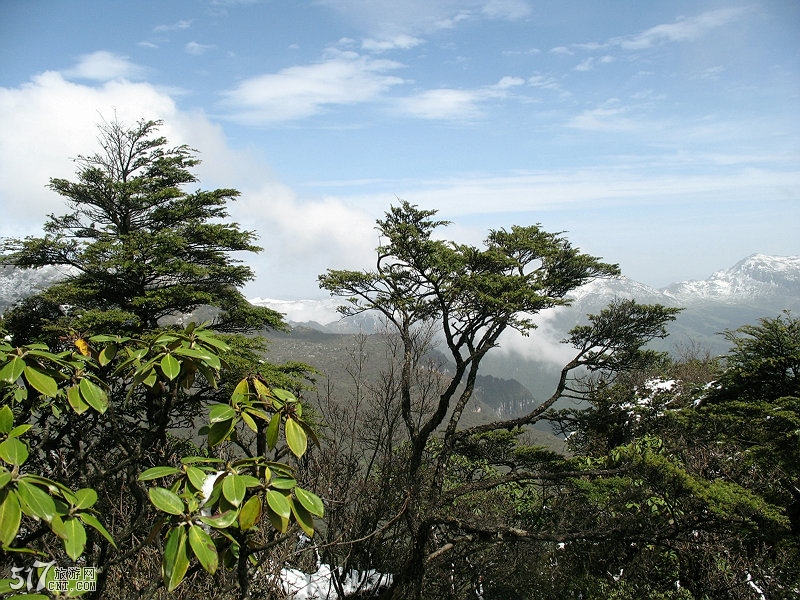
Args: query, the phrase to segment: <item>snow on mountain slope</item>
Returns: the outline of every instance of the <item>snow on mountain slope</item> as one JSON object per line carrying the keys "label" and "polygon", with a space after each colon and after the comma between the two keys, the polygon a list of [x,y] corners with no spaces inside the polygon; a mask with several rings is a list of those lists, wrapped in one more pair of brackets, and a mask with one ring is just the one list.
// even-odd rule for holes
{"label": "snow on mountain slope", "polygon": [[744,259],[728,269],[715,272],[706,280],[681,282],[672,284],[663,289],[663,293],[680,305],[689,305],[705,301],[729,303],[756,302],[766,297],[784,296],[800,298],[800,256],[770,256],[762,254],[754,254]]}
{"label": "snow on mountain slope", "polygon": [[19,269],[12,266],[0,265],[0,312],[27,297],[39,292],[67,276],[69,271],[66,267],[51,266],[34,269]]}

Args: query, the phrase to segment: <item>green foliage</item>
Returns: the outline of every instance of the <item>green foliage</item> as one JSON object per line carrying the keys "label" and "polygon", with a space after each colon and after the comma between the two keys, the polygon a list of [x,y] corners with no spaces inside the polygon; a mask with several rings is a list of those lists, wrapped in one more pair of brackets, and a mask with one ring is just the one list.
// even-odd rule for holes
{"label": "green foliage", "polygon": [[[732,351],[720,362],[691,357],[680,363],[661,361],[640,373],[607,381],[594,381],[589,387],[590,407],[563,411],[557,417],[565,431],[575,432],[569,437],[572,450],[586,454],[574,461],[584,463],[587,475],[570,481],[569,492],[560,496],[562,514],[570,519],[570,527],[584,529],[609,560],[597,555],[588,560],[592,577],[584,579],[585,565],[562,563],[566,577],[580,580],[587,590],[605,580],[603,572],[620,572],[620,580],[596,593],[604,597],[654,597],[678,580],[693,597],[736,598],[752,593],[750,580],[771,597],[789,597],[800,581],[796,560],[800,552],[800,499],[799,486],[800,410],[796,372],[800,333],[797,320],[787,314],[724,334],[732,344]],[[592,551],[578,543],[576,551]]]}
{"label": "green foliage", "polygon": [[[37,406],[46,401],[53,411],[72,411],[82,417],[93,410],[100,414],[116,410],[116,404],[129,402],[140,386],[155,391],[169,385],[188,390],[197,383],[198,374],[213,388],[225,363],[219,356],[230,348],[205,327],[192,325],[181,331],[163,332],[148,342],[120,336],[99,335],[75,340],[76,351],[53,354],[42,344],[13,349],[4,342],[0,354],[0,389],[6,402],[0,410],[0,542],[4,551],[31,552],[17,536],[24,516],[43,521],[63,543],[65,553],[75,562],[82,556],[87,542],[86,525],[98,532],[114,547],[115,541],[99,520],[94,508],[99,496],[91,487],[74,491],[62,483],[24,470],[30,453],[23,439],[36,425],[30,423],[14,426],[14,407]],[[323,502],[312,492],[298,486],[294,471],[288,464],[267,460],[264,455],[227,461],[207,456],[183,456],[179,466],[154,466],[138,475],[139,482],[163,480],[167,485],[149,487],[147,494],[152,505],[166,516],[161,522],[166,529],[162,569],[163,583],[171,592],[182,582],[193,559],[212,575],[221,564],[235,564],[237,556],[247,556],[247,536],[258,528],[264,513],[273,527],[283,534],[295,523],[310,537],[315,531],[314,517],[324,516]],[[269,448],[276,447],[280,424],[284,425],[288,449],[299,459],[305,453],[309,436],[316,443],[316,435],[302,417],[302,405],[292,392],[267,387],[259,378],[241,379],[227,403],[211,406],[207,431],[210,448],[235,438],[239,423],[264,436],[271,425]],[[111,399],[105,390],[113,388],[120,391]]]}
{"label": "green foliage", "polygon": [[746,325],[736,330],[724,332],[724,336],[732,347],[726,358],[726,367],[719,378],[720,390],[714,397],[719,398],[725,396],[742,400],[773,400],[783,397],[800,397],[800,320],[787,312],[773,319],[762,318],[758,325]]}
{"label": "green foliage", "polygon": [[[570,304],[569,292],[595,278],[619,275],[618,267],[579,251],[560,233],[545,232],[539,225],[490,231],[482,248],[439,239],[438,229],[448,223],[434,220],[435,213],[402,201],[377,222],[382,244],[377,250],[377,269],[369,271],[330,270],[319,278],[321,287],[347,300],[340,310],[346,316],[373,309],[383,315],[399,340],[396,395],[407,441],[408,458],[392,471],[407,491],[397,495],[407,526],[402,569],[395,581],[395,597],[421,598],[423,582],[445,576],[430,560],[457,547],[441,540],[471,540],[470,548],[484,547],[475,541],[497,534],[531,539],[535,534],[520,527],[520,514],[533,514],[542,500],[535,490],[542,481],[568,477],[564,458],[540,449],[518,447],[515,438],[521,428],[541,420],[549,407],[562,397],[584,398],[579,378],[588,371],[602,377],[611,377],[661,358],[644,347],[653,338],[666,336],[664,324],[675,318],[676,309],[619,301],[571,332],[569,340],[578,352],[564,367],[552,396],[526,414],[460,429],[461,418],[474,391],[482,359],[498,345],[502,333],[512,328],[526,335],[534,328],[533,316],[546,309]],[[416,382],[426,348],[427,330],[442,334],[444,351],[453,364],[421,402]],[[431,569],[435,572],[426,580],[425,571]]]}
{"label": "green foliage", "polygon": [[234,252],[258,252],[254,232],[244,231],[228,220],[227,204],[240,194],[232,189],[188,192],[184,189],[197,181],[191,169],[199,163],[193,150],[186,146],[169,147],[166,139],[156,134],[162,122],[142,120],[130,128],[116,121],[100,125],[100,153],[77,157],[77,181],[51,179],[49,188],[65,198],[71,211],[61,216],[49,215],[44,236],[5,240],[6,262],[25,268],[59,264],[68,267],[66,279],[19,305],[6,316],[6,325],[18,344],[46,340],[53,346],[58,337],[74,331],[86,333],[114,331],[136,335],[156,328],[162,318],[188,313],[203,305],[218,307],[217,329],[228,331],[245,331],[283,325],[279,314],[268,309],[249,305],[237,289],[253,277],[252,270],[234,258]]}
{"label": "green foliage", "polygon": [[[181,467],[159,466],[148,469],[139,476],[139,481],[170,480],[169,487],[151,487],[148,491],[149,499],[157,509],[169,515],[162,569],[164,584],[170,592],[183,581],[192,557],[198,560],[203,569],[213,574],[220,563],[229,564],[243,554],[248,532],[257,526],[264,514],[275,529],[284,534],[294,522],[309,536],[314,535],[314,516],[323,517],[324,507],[318,496],[298,486],[294,472],[288,465],[268,460],[261,456],[225,462],[218,459],[191,456],[181,459]],[[209,426],[205,428],[210,448],[230,439],[241,421],[256,434],[259,430],[258,423],[284,422],[287,446],[298,459],[305,453],[307,436],[316,439],[312,430],[302,419],[302,405],[292,393],[285,390],[268,388],[258,379],[242,379],[236,387],[228,404],[214,404],[209,411]],[[273,433],[269,443],[274,448],[278,433]]]}
{"label": "green foliage", "polygon": [[24,516],[43,521],[54,535],[62,541],[65,552],[73,560],[77,560],[83,553],[86,541],[85,525],[93,528],[114,546],[114,541],[106,529],[97,518],[97,512],[92,509],[98,498],[96,492],[90,488],[83,488],[76,491],[59,482],[31,473],[24,472],[29,453],[24,437],[31,428],[30,424],[14,426],[13,412],[7,404],[0,408],[0,505],[0,543],[4,552],[30,552],[24,547],[15,546],[15,542]]}

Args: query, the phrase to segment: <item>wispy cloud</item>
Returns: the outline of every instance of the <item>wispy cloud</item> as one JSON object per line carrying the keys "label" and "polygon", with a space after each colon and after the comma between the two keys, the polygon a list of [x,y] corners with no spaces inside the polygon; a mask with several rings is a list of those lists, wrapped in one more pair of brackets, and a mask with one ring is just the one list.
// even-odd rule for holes
{"label": "wispy cloud", "polygon": [[599,132],[615,132],[619,133],[640,131],[643,126],[628,116],[628,110],[623,107],[601,107],[585,110],[568,121],[567,127],[584,131]]}
{"label": "wispy cloud", "polygon": [[461,23],[477,19],[514,20],[525,18],[531,14],[531,8],[527,0],[334,0],[316,0],[318,4],[334,10],[352,23],[366,31],[369,37],[381,40],[400,34],[416,36],[456,27]]}
{"label": "wispy cloud", "polygon": [[172,24],[161,24],[154,27],[153,31],[157,33],[163,33],[167,32],[187,29],[191,27],[192,21],[190,20],[180,20]]}
{"label": "wispy cloud", "polygon": [[392,50],[405,50],[413,48],[424,43],[423,39],[405,34],[399,34],[390,38],[380,39],[367,38],[362,43],[362,48],[367,51],[374,52],[380,52]]}
{"label": "wispy cloud", "polygon": [[184,47],[185,52],[192,55],[198,56],[203,54],[207,51],[215,47],[214,45],[207,45],[198,43],[194,41],[189,41]]}
{"label": "wispy cloud", "polygon": [[405,98],[399,99],[396,103],[396,107],[402,114],[417,118],[435,120],[474,120],[483,116],[482,104],[488,100],[509,97],[511,89],[526,84],[523,78],[505,76],[496,84],[475,89],[459,89],[443,88],[427,90]]}
{"label": "wispy cloud", "polygon": [[224,94],[224,103],[233,109],[232,118],[237,121],[255,124],[265,124],[298,119],[312,116],[333,105],[350,105],[374,100],[393,86],[404,83],[402,78],[387,74],[403,66],[396,61],[375,59],[355,53],[329,50],[328,58],[316,64],[290,67],[280,71],[250,78]]}
{"label": "wispy cloud", "polygon": [[617,46],[625,50],[640,50],[667,43],[689,41],[697,39],[712,31],[744,16],[750,9],[746,7],[731,7],[705,12],[694,17],[679,19],[672,23],[657,25],[637,34],[613,38],[606,45]]}
{"label": "wispy cloud", "polygon": [[598,58],[596,57],[589,57],[577,65],[573,70],[580,71],[589,71],[594,69],[597,64],[606,64],[610,63],[614,61],[614,57],[609,55],[605,55]]}
{"label": "wispy cloud", "polygon": [[80,56],[78,63],[72,68],[65,70],[62,74],[69,79],[85,79],[97,81],[107,81],[117,79],[135,79],[141,77],[144,73],[144,68],[130,61],[128,57],[122,56],[106,51],[97,51],[97,52]]}

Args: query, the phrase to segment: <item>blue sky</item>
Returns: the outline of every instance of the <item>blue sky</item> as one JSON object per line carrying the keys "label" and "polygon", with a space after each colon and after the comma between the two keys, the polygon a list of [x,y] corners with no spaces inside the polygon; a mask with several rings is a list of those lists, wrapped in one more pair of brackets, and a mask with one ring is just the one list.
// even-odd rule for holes
{"label": "blue sky", "polygon": [[620,264],[625,275],[658,288],[676,280],[704,278],[754,252],[800,255],[800,3],[793,1],[736,1],[334,0],[300,1],[214,0],[137,1],[11,0],[0,6],[0,201],[3,212],[0,236],[37,234],[47,212],[62,213],[62,199],[45,188],[49,177],[73,177],[71,157],[95,151],[96,122],[114,117],[131,124],[141,117],[164,119],[163,134],[199,149],[203,162],[198,171],[203,188],[235,187],[243,194],[230,210],[236,222],[259,233],[264,253],[250,259],[258,277],[246,288],[247,295],[288,299],[320,297],[315,277],[327,268],[368,268],[377,239],[373,224],[398,197],[435,210],[453,222],[446,235],[461,242],[480,243],[488,229],[538,223],[551,230],[564,231],[583,250]]}

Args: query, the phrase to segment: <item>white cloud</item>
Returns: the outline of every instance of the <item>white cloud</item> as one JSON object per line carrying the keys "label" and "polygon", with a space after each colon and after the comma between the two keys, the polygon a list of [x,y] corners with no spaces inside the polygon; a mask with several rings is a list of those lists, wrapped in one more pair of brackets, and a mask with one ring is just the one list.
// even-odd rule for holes
{"label": "white cloud", "polygon": [[609,45],[618,46],[626,50],[640,50],[671,42],[680,42],[694,40],[745,15],[751,9],[744,7],[733,7],[708,11],[694,17],[679,19],[673,23],[657,25],[635,35],[620,37],[609,40]]}
{"label": "white cloud", "polygon": [[556,55],[564,55],[569,56],[575,53],[567,47],[563,46],[558,46],[550,49],[548,53]]}
{"label": "white cloud", "polygon": [[7,216],[0,228],[1,235],[18,235],[37,232],[49,212],[59,214],[63,209],[63,199],[45,188],[51,177],[71,178],[76,168],[70,159],[80,154],[90,154],[96,149],[97,123],[103,119],[112,120],[115,113],[122,122],[133,123],[140,118],[163,118],[171,120],[176,111],[173,101],[149,85],[124,81],[109,81],[96,88],[69,82],[56,72],[46,72],[32,78],[30,82],[16,88],[0,88],[0,129],[5,133],[0,138],[0,201]]}
{"label": "white cloud", "polygon": [[596,64],[606,64],[610,63],[614,61],[614,57],[609,55],[605,55],[598,58],[594,57],[588,57],[578,65],[575,68],[576,71],[589,71],[594,69]]}
{"label": "white cloud", "polygon": [[258,187],[241,189],[242,195],[233,208],[232,214],[243,228],[256,231],[259,235],[258,243],[265,251],[256,257],[248,258],[247,262],[254,268],[256,280],[245,288],[250,296],[269,294],[273,298],[312,298],[326,296],[318,288],[317,277],[329,268],[346,269],[368,269],[373,261],[374,249],[378,244],[374,216],[368,211],[335,198],[300,199],[293,190],[278,182],[272,181]]}
{"label": "white cloud", "polygon": [[184,48],[187,53],[193,55],[198,56],[204,54],[206,51],[215,47],[214,45],[206,45],[193,41],[191,41],[186,44]]}
{"label": "white cloud", "polygon": [[307,297],[320,294],[315,276],[328,268],[365,268],[363,256],[370,257],[377,242],[374,230],[374,216],[334,198],[300,201],[294,192],[272,176],[268,165],[253,155],[231,149],[220,126],[212,122],[201,112],[180,111],[169,95],[149,84],[111,80],[95,87],[67,81],[57,72],[46,72],[15,88],[0,88],[0,172],[0,204],[4,217],[0,225],[0,237],[20,237],[39,234],[48,214],[62,215],[66,210],[64,199],[46,187],[51,177],[75,179],[74,157],[97,151],[97,123],[116,118],[122,123],[132,125],[141,118],[165,120],[160,132],[173,144],[185,143],[198,150],[198,156],[203,162],[195,169],[202,189],[233,188],[241,190],[242,196],[230,205],[231,220],[240,223],[244,229],[256,231],[265,250],[262,254],[241,257],[256,271],[258,279],[252,286],[256,295],[270,294],[274,297]]}
{"label": "white cloud", "polygon": [[654,124],[639,122],[627,116],[630,110],[626,107],[619,106],[613,101],[609,101],[603,106],[597,108],[585,110],[572,118],[567,123],[567,127],[584,131],[602,132],[628,133],[646,130],[651,131],[655,129]]}
{"label": "white cloud", "polygon": [[331,8],[355,25],[366,31],[368,36],[382,40],[401,34],[414,36],[457,27],[460,23],[480,18],[515,20],[527,17],[531,11],[529,4],[524,0],[328,0],[318,0],[318,4]]}
{"label": "white cloud", "polygon": [[362,43],[362,48],[367,51],[374,52],[381,52],[393,50],[408,50],[424,43],[423,39],[405,34],[400,34],[390,38],[382,39],[377,39],[367,38]]}
{"label": "white cloud", "polygon": [[155,26],[153,30],[155,32],[162,33],[164,32],[181,30],[191,28],[192,20],[180,20],[172,24],[163,24]]}
{"label": "white cloud", "polygon": [[[485,177],[467,174],[449,179],[394,182],[391,187],[400,198],[425,207],[436,207],[444,218],[457,222],[467,219],[483,220],[481,215],[512,213],[545,214],[551,211],[569,210],[578,213],[585,209],[596,211],[601,208],[608,211],[609,219],[616,208],[634,206],[670,206],[691,199],[701,205],[709,206],[727,202],[749,202],[758,197],[773,197],[777,190],[800,189],[800,173],[777,169],[745,169],[728,157],[734,168],[693,175],[686,174],[680,167],[686,163],[698,163],[715,159],[715,156],[682,156],[676,169],[666,169],[659,160],[655,164],[636,162],[636,157],[621,157],[619,166],[608,165],[584,169],[523,172]],[[350,205],[367,208],[386,201],[386,194],[353,195],[346,197]],[[658,172],[650,172],[653,166]]]}
{"label": "white cloud", "polygon": [[403,79],[385,73],[400,68],[401,64],[394,61],[369,58],[352,52],[343,52],[330,50],[328,59],[316,64],[290,67],[277,72],[249,78],[224,94],[225,102],[233,111],[231,118],[240,122],[252,124],[265,124],[309,117],[322,111],[328,105],[350,105],[375,100],[391,87],[403,83]]}
{"label": "white cloud", "polygon": [[137,79],[145,72],[143,68],[133,63],[126,57],[106,51],[98,51],[93,53],[81,56],[76,66],[63,72],[64,76],[70,79],[84,79],[98,81],[108,81],[114,79]]}
{"label": "white cloud", "polygon": [[482,114],[478,105],[482,99],[482,95],[479,91],[471,90],[445,89],[434,89],[425,91],[410,97],[398,100],[397,106],[401,112],[412,117],[435,120],[462,120],[478,118]]}
{"label": "white cloud", "polygon": [[509,89],[526,84],[525,80],[519,77],[505,76],[496,84],[476,89],[467,90],[446,88],[427,90],[405,98],[399,99],[395,102],[396,108],[403,114],[417,118],[436,120],[469,120],[478,119],[484,115],[480,105],[488,100],[509,97]]}

